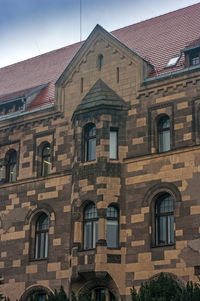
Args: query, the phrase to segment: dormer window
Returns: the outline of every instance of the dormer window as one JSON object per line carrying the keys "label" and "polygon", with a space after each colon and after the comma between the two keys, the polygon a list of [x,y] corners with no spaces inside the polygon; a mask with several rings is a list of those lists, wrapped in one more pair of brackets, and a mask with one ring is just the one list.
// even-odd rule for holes
{"label": "dormer window", "polygon": [[8,114],[13,112],[13,104],[8,104],[5,108],[5,114]]}
{"label": "dormer window", "polygon": [[6,104],[6,102],[2,104],[1,103],[0,110],[0,116],[1,116],[14,113],[16,112],[20,112],[23,111],[24,107],[24,104],[23,99],[18,99],[16,100],[7,102]]}
{"label": "dormer window", "polygon": [[199,55],[200,57],[200,52],[196,51],[193,51],[190,56],[190,65],[192,66],[199,65],[200,61]]}
{"label": "dormer window", "polygon": [[198,43],[193,45],[191,45],[184,49],[183,51],[185,55],[185,66],[188,67],[192,66],[196,66],[200,65],[200,49],[199,40]]}

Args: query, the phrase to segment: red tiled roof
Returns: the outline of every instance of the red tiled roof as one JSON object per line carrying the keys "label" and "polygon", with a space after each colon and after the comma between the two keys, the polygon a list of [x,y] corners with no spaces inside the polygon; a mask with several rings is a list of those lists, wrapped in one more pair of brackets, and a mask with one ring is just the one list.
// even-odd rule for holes
{"label": "red tiled roof", "polygon": [[[170,57],[178,55],[182,49],[189,45],[194,41],[200,39],[200,2],[191,6],[172,12],[116,30],[110,33],[123,43],[136,52],[152,64],[155,68],[157,74],[162,73]],[[49,86],[43,90],[29,108],[30,109],[50,103],[54,97],[54,84],[81,46],[83,42],[80,42],[30,59],[0,69],[0,95],[12,94],[29,88],[50,82]],[[181,60],[178,67],[180,69]],[[169,68],[165,72],[171,71]]]}
{"label": "red tiled roof", "polygon": [[18,98],[22,98],[23,97],[27,94],[32,90],[34,90],[32,89],[36,87],[32,87],[30,88],[19,91],[14,92],[6,94],[0,95],[0,103],[4,102],[8,100],[13,100]]}

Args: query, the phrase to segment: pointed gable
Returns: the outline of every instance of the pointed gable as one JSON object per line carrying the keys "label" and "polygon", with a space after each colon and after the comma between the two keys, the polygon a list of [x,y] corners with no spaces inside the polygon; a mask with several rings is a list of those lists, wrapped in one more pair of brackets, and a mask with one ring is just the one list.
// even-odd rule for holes
{"label": "pointed gable", "polygon": [[139,58],[140,59],[151,67],[152,67],[150,63],[133,50],[129,48],[114,36],[99,25],[97,24],[96,26],[89,36],[85,41],[81,47],[74,56],[64,71],[58,79],[55,84],[57,86],[65,86],[67,81],[71,81],[71,77],[75,73],[79,71],[79,67],[81,63],[81,62],[85,62],[87,54],[92,51],[96,40],[98,40],[102,38],[110,43],[115,47],[120,49],[120,52],[129,57],[130,61],[135,61],[135,57]]}
{"label": "pointed gable", "polygon": [[79,114],[83,112],[84,111],[94,110],[96,109],[107,107],[115,109],[124,110],[128,109],[128,106],[123,99],[119,96],[109,87],[100,79],[99,79],[84,97],[81,102],[77,107],[74,113],[75,114]]}

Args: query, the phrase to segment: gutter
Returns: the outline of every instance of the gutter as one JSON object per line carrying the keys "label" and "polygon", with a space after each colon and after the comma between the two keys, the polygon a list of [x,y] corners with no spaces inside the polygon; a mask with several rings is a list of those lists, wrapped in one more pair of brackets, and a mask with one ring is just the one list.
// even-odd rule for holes
{"label": "gutter", "polygon": [[200,65],[196,65],[198,66],[192,66],[179,70],[174,71],[164,74],[159,75],[149,78],[144,78],[142,85],[143,84],[149,83],[159,80],[164,80],[170,78],[175,77],[182,74],[189,73],[193,71],[199,71],[200,69]]}
{"label": "gutter", "polygon": [[54,107],[54,104],[49,104],[51,105],[48,105],[32,110],[24,112],[20,112],[16,113],[18,112],[8,115],[7,115],[0,117],[0,122],[3,121],[16,118],[24,116],[37,112],[52,108]]}

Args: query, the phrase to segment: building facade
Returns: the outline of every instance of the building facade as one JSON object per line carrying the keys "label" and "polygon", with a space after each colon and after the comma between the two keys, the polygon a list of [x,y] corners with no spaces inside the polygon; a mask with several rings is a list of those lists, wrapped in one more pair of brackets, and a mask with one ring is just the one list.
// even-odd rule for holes
{"label": "building facade", "polygon": [[77,295],[89,289],[95,300],[130,300],[130,287],[137,286],[162,272],[171,274],[181,285],[190,280],[195,282],[200,271],[200,184],[200,34],[200,3],[192,6],[109,33],[98,24],[86,41],[16,64],[0,69],[1,80],[0,87],[0,274],[3,279],[2,292],[13,300],[28,301],[32,293],[37,293],[39,300],[62,285],[67,292],[74,291]]}

